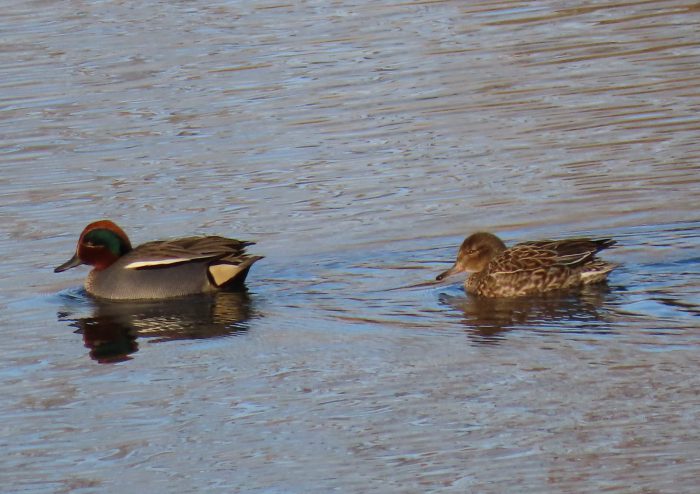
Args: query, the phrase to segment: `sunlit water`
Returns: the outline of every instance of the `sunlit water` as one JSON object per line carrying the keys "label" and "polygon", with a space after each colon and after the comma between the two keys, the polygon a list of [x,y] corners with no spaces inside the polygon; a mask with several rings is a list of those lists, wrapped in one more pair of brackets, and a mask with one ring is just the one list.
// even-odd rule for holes
{"label": "sunlit water", "polygon": [[[4,341],[0,370],[0,477],[7,492],[240,492],[265,493],[358,492],[695,492],[700,474],[700,146],[700,64],[699,11],[695,2],[413,2],[403,3],[7,2],[0,8],[0,106],[1,325]],[[221,234],[258,242],[250,251],[267,257],[252,268],[247,292],[163,303],[113,304],[90,300],[80,287],[86,269],[55,275],[51,269],[71,256],[82,226],[104,216],[119,222],[135,242],[195,234]],[[462,238],[476,229],[498,232],[506,242],[580,235],[610,236],[619,242],[602,256],[619,264],[606,287],[512,302],[467,298],[458,283],[422,287],[452,262]]]}

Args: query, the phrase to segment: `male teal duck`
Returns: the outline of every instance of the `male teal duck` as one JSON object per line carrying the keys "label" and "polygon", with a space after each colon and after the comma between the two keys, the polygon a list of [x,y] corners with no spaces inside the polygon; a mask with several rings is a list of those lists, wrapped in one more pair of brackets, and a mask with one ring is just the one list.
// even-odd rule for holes
{"label": "male teal duck", "polygon": [[166,241],[152,241],[133,248],[127,234],[112,221],[102,220],[88,224],[80,236],[75,254],[70,260],[54,269],[57,273],[83,264],[94,266],[84,283],[87,293],[99,298],[116,300],[162,299],[202,293],[210,293],[226,289],[241,289],[251,265],[263,257],[246,255],[245,248],[253,243],[218,236],[190,237]]}
{"label": "male teal duck", "polygon": [[459,249],[456,262],[453,267],[437,276],[438,281],[456,273],[463,272],[471,273],[464,284],[466,292],[482,297],[515,297],[543,293],[555,290],[573,288],[591,284],[604,282],[616,265],[597,258],[596,253],[615,244],[614,240],[607,238],[596,239],[582,238],[532,241],[517,244],[509,248],[495,235],[485,232],[478,232],[467,237]]}

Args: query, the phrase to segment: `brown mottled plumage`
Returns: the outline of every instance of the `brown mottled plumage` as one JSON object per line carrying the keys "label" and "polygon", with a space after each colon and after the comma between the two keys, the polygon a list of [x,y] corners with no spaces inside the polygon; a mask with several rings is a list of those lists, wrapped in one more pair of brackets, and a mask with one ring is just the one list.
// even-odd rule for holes
{"label": "brown mottled plumage", "polygon": [[608,274],[617,266],[595,257],[596,253],[615,244],[615,240],[581,238],[557,240],[544,240],[519,243],[508,249],[496,235],[485,232],[480,232],[471,235],[461,244],[455,264],[451,269],[440,274],[436,279],[441,280],[450,275],[460,272],[472,273],[465,282],[465,289],[468,293],[488,297],[514,297],[547,292],[552,290],[572,288],[605,281]]}

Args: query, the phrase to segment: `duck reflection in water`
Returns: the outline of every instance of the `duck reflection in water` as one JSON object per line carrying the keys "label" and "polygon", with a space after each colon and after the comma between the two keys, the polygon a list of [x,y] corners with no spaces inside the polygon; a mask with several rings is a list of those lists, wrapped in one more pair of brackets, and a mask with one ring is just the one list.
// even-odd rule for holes
{"label": "duck reflection in water", "polygon": [[[58,313],[58,321],[65,321],[77,329],[76,333],[83,335],[84,344],[89,350],[90,357],[100,363],[114,363],[131,359],[130,355],[138,351],[138,338],[149,338],[150,343],[183,339],[203,339],[231,335],[247,331],[249,319],[255,317],[251,299],[247,292],[220,292],[212,295],[197,295],[184,298],[153,302],[113,302],[93,299],[83,296],[69,296],[72,302],[68,308]],[[90,311],[90,315],[83,315],[86,309]]]}
{"label": "duck reflection in water", "polygon": [[453,296],[444,293],[440,295],[440,302],[464,314],[461,322],[467,327],[468,334],[475,342],[487,344],[496,344],[505,339],[505,333],[514,330],[526,330],[535,331],[606,334],[610,332],[610,324],[608,320],[608,312],[602,307],[611,294],[607,285],[596,285],[573,291],[562,291],[517,298],[496,298]]}

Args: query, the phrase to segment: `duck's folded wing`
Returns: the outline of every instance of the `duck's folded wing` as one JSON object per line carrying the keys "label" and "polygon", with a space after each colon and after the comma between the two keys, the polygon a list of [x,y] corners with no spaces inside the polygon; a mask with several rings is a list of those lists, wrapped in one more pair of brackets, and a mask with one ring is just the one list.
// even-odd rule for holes
{"label": "duck's folded wing", "polygon": [[540,242],[529,242],[516,245],[502,253],[491,261],[488,268],[489,274],[494,276],[519,273],[531,273],[542,269],[547,270],[555,266],[573,266],[589,260],[596,252],[588,250],[565,252],[558,251],[554,242],[542,241]]}
{"label": "duck's folded wing", "polygon": [[496,260],[496,264],[502,265],[504,271],[509,272],[538,269],[553,266],[566,266],[570,267],[577,266],[592,260],[597,252],[610,247],[616,243],[613,239],[599,239],[579,238],[577,239],[553,240],[546,240],[527,242],[515,245]]}
{"label": "duck's folded wing", "polygon": [[152,269],[192,262],[244,256],[246,246],[251,243],[220,237],[189,237],[170,241],[159,241],[143,244],[133,251],[133,260],[123,267],[126,269]]}
{"label": "duck's folded wing", "polygon": [[207,236],[205,237],[191,237],[183,238],[167,242],[168,243],[192,252],[198,252],[204,254],[216,254],[220,253],[233,254],[243,254],[247,246],[254,245],[254,242],[244,241],[217,236]]}
{"label": "duck's folded wing", "polygon": [[596,239],[588,238],[571,238],[573,239],[531,241],[518,244],[513,247],[523,247],[530,248],[534,250],[550,251],[554,251],[557,255],[562,256],[582,254],[588,252],[596,253],[604,249],[611,247],[617,243],[615,240],[608,238],[600,238]]}
{"label": "duck's folded wing", "polygon": [[498,276],[507,275],[524,272],[530,272],[552,264],[556,255],[555,251],[544,248],[536,242],[529,242],[515,245],[492,259],[488,266],[488,274],[492,276]]}

